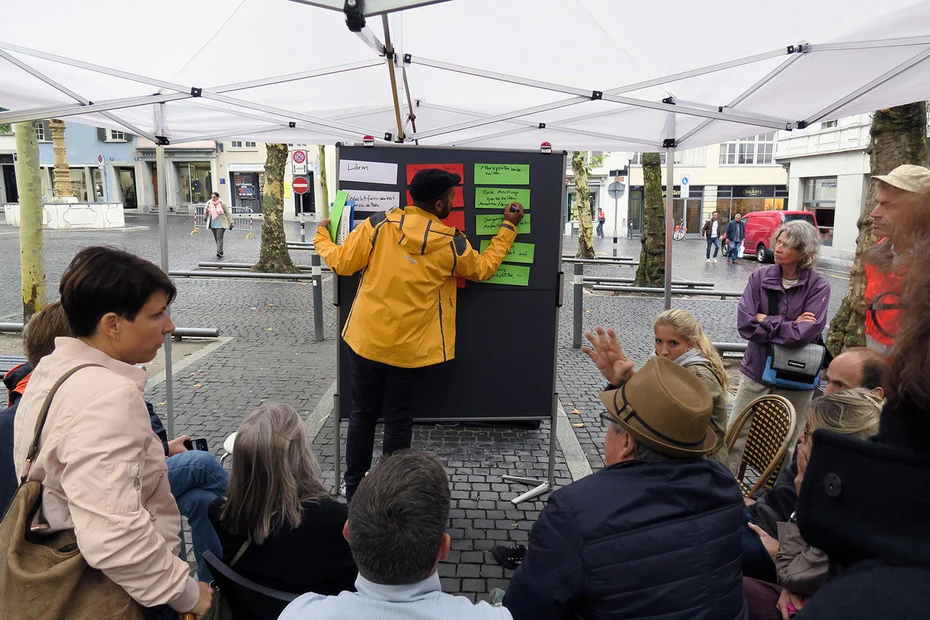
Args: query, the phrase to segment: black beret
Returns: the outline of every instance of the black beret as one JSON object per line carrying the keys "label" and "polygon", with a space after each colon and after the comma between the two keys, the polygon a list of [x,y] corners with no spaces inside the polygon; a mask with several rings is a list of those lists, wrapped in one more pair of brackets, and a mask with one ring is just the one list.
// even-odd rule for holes
{"label": "black beret", "polygon": [[412,198],[417,201],[426,202],[439,199],[447,190],[460,184],[462,179],[460,175],[435,168],[430,168],[418,171],[413,178],[410,184],[410,193]]}

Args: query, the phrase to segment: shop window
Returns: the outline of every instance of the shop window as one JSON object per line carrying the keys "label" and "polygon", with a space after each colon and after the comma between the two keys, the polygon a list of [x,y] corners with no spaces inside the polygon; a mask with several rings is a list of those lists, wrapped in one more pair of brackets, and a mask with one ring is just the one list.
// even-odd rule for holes
{"label": "shop window", "polygon": [[[575,222],[578,221],[577,200],[576,192],[574,186],[567,187],[569,209],[568,214],[569,221]],[[598,187],[593,186],[589,188],[589,198],[591,214],[591,220],[596,220]]]}
{"label": "shop window", "polygon": [[834,232],[837,177],[827,178],[812,178],[804,180],[804,195],[803,206],[804,210],[814,212],[824,246],[832,246]]}
{"label": "shop window", "polygon": [[205,203],[213,192],[210,162],[181,162],[178,164],[181,180],[182,203]]}

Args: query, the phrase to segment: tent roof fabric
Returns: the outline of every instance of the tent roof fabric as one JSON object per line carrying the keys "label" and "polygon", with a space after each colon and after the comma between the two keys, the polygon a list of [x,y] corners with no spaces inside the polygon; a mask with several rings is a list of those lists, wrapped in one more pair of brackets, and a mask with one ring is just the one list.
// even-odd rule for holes
{"label": "tent roof fabric", "polygon": [[722,0],[634,3],[600,0],[453,0],[371,18],[361,36],[348,30],[342,13],[287,0],[161,0],[154,4],[116,0],[85,1],[11,2],[0,22],[0,85],[0,122],[56,117],[167,139],[171,143],[237,137],[276,142],[323,143],[398,136],[393,94],[383,44],[390,38],[407,142],[489,148],[535,148],[547,140],[557,149],[650,151],[661,149],[666,138],[675,138],[677,148],[690,148],[930,98],[930,4],[924,0],[785,0],[779,3],[750,3]]}

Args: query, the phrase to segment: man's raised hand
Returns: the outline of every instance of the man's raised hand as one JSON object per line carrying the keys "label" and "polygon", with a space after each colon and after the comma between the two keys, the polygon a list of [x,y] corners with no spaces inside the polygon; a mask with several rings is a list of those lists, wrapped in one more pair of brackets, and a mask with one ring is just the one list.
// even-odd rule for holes
{"label": "man's raised hand", "polygon": [[634,363],[627,359],[620,345],[613,328],[606,330],[601,326],[597,326],[594,333],[586,330],[585,337],[591,343],[580,348],[592,360],[610,384],[617,386],[621,385],[630,379],[634,373],[633,371]]}

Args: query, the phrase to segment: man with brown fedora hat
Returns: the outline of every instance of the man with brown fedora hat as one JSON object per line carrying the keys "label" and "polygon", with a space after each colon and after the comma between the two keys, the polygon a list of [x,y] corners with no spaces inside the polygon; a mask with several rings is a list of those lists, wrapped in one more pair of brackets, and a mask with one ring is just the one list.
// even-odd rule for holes
{"label": "man with brown fedora hat", "polygon": [[711,394],[692,372],[665,358],[655,357],[620,387],[599,394],[608,411],[600,415],[609,426],[605,438],[605,468],[554,493],[532,529],[531,544],[514,575],[503,601],[516,620],[544,618],[635,618],[660,617],[666,620],[737,620],[746,614],[741,577],[741,536],[743,500],[732,474],[716,460],[704,458],[717,444],[710,422],[713,405]]}

